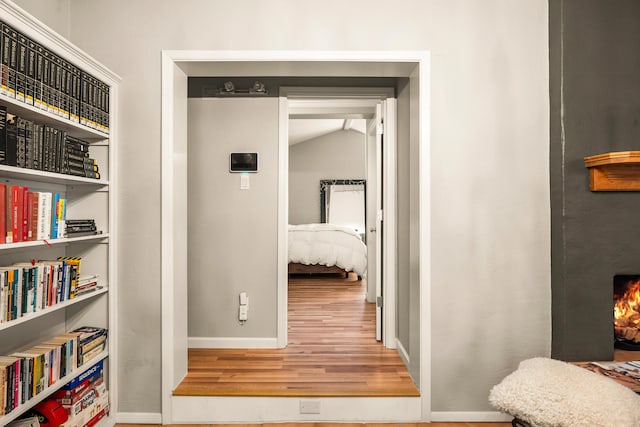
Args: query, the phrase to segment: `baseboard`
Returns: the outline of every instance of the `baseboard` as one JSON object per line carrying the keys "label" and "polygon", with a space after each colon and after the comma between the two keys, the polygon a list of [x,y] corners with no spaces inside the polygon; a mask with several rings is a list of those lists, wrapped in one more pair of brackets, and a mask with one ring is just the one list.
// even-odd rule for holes
{"label": "baseboard", "polygon": [[249,337],[245,338],[241,337],[188,337],[188,348],[216,348],[220,349],[227,348],[278,348],[278,342],[277,338],[253,338]]}
{"label": "baseboard", "polygon": [[162,413],[142,413],[124,412],[120,412],[116,414],[116,422],[124,424],[162,424]]}
{"label": "baseboard", "polygon": [[[344,397],[335,398],[257,397],[244,396],[240,397],[228,396],[171,396],[171,424],[229,424],[325,422],[374,423],[407,423],[419,421],[421,417],[421,399],[417,397],[386,397],[382,398]],[[316,414],[302,413],[301,406],[304,402],[314,403],[317,407]]]}
{"label": "baseboard", "polygon": [[410,359],[408,354],[399,339],[396,339],[396,349],[400,357],[403,361],[407,368],[407,370],[410,365]]}
{"label": "baseboard", "polygon": [[500,412],[494,412],[490,411],[484,412],[462,411],[458,412],[445,412],[436,411],[431,413],[431,421],[434,422],[510,422],[513,418],[513,417]]}

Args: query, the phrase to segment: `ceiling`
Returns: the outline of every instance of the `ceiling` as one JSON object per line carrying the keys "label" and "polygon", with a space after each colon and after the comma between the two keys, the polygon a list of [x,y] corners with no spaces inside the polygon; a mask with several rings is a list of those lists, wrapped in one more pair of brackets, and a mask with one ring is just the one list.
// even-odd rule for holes
{"label": "ceiling", "polygon": [[366,130],[366,119],[289,119],[289,145],[294,145],[312,139],[341,130],[352,130],[364,134]]}

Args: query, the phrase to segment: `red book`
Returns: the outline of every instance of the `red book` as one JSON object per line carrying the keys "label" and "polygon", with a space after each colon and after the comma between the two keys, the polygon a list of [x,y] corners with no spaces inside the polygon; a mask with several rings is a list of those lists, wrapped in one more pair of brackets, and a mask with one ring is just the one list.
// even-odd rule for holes
{"label": "red book", "polygon": [[6,243],[6,186],[4,183],[0,183],[0,244]]}
{"label": "red book", "polygon": [[22,202],[21,204],[22,195],[21,186],[12,186],[12,228],[13,242],[18,242],[22,241]]}
{"label": "red book", "polygon": [[22,205],[22,220],[21,235],[22,241],[26,241],[31,240],[29,237],[29,221],[30,215],[28,201],[28,186],[22,187],[22,195],[21,199]]}
{"label": "red book", "polygon": [[5,193],[5,221],[6,233],[5,242],[10,243],[14,242],[13,237],[13,231],[12,223],[13,225],[12,195],[13,191],[11,185],[7,185]]}
{"label": "red book", "polygon": [[38,196],[37,192],[29,192],[29,197],[28,201],[29,205],[29,225],[30,229],[29,234],[30,237],[29,240],[36,240],[37,236],[38,218]]}

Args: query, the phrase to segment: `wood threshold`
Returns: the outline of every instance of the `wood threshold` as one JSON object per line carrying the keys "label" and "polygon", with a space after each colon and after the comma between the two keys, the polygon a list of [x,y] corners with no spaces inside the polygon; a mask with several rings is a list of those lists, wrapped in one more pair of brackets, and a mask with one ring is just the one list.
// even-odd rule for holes
{"label": "wood threshold", "polygon": [[358,280],[354,272],[346,278],[327,275],[294,277],[289,278],[288,334],[289,346],[283,349],[188,349],[188,374],[174,391],[173,396],[253,396],[276,397],[416,397],[420,395],[397,351],[385,347],[375,340],[375,304],[367,303],[365,298],[366,286],[363,280]]}

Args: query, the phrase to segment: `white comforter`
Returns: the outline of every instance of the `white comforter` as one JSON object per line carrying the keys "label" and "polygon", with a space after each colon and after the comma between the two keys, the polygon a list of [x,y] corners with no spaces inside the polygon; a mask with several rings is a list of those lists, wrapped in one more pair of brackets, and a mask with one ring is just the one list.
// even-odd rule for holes
{"label": "white comforter", "polygon": [[289,225],[288,242],[288,257],[290,262],[308,265],[317,264],[328,266],[337,266],[348,271],[355,271],[359,276],[366,277],[367,259],[367,253],[366,246],[359,235],[352,229],[331,224],[304,224],[302,225]]}

